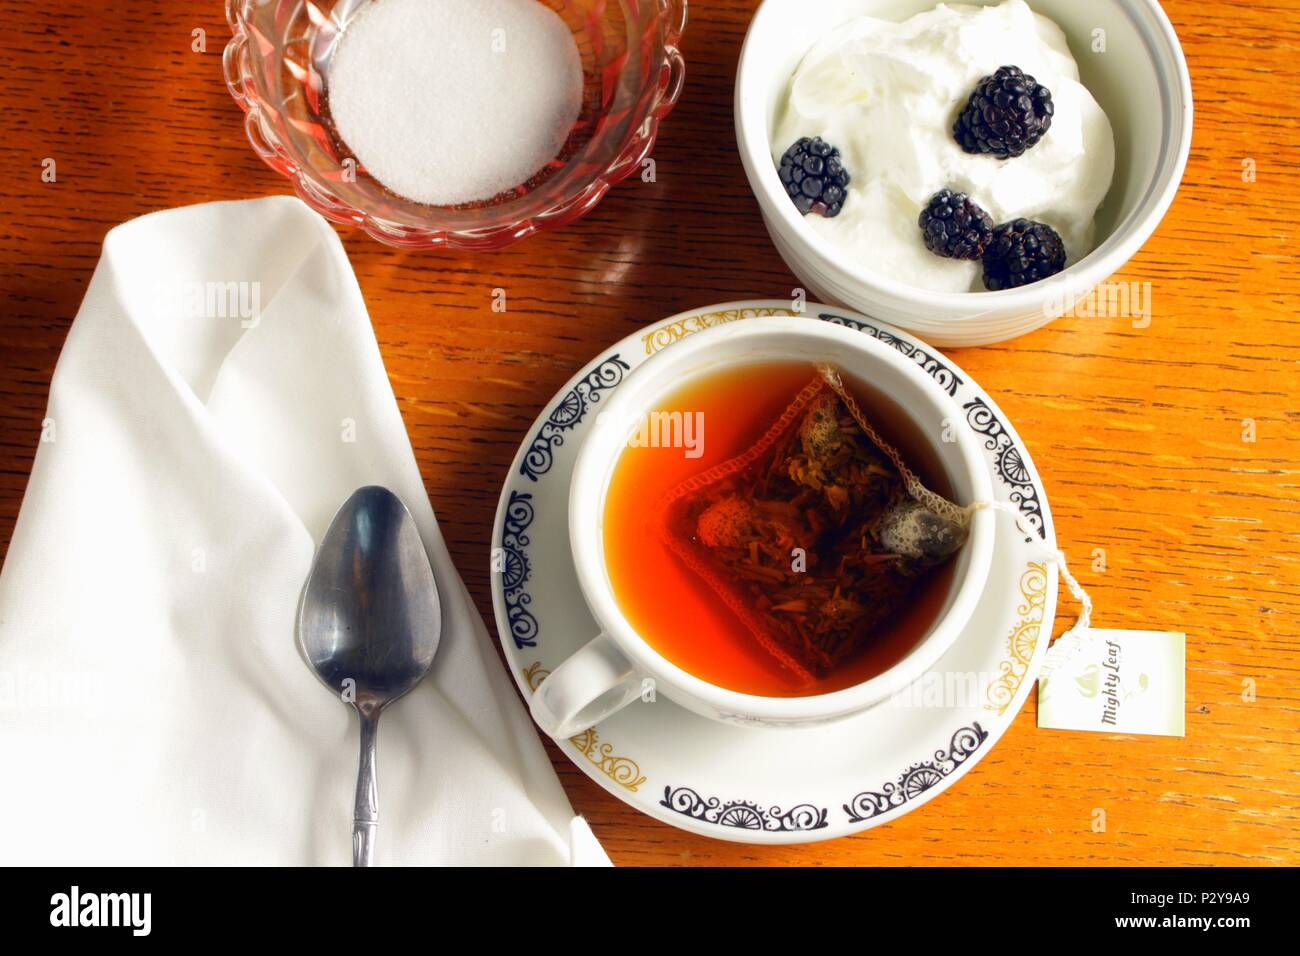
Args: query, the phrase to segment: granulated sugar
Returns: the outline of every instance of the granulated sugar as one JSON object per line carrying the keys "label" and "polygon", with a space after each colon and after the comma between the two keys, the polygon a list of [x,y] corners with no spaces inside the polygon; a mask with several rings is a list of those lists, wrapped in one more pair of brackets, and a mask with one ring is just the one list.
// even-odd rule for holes
{"label": "granulated sugar", "polygon": [[350,21],[330,64],[327,89],[330,109],[340,136],[360,164],[388,189],[411,200],[439,206],[486,199],[526,181],[556,157],[579,114],[582,97],[582,66],[573,36],[558,15],[536,0],[374,0]]}

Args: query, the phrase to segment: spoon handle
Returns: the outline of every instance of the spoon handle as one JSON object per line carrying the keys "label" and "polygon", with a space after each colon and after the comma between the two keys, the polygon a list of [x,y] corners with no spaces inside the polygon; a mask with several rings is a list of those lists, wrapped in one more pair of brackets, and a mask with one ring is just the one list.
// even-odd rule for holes
{"label": "spoon handle", "polygon": [[374,838],[378,825],[378,803],[376,761],[376,750],[378,714],[368,716],[358,711],[360,719],[360,758],[354,809],[353,834],[353,867],[367,867],[372,864]]}

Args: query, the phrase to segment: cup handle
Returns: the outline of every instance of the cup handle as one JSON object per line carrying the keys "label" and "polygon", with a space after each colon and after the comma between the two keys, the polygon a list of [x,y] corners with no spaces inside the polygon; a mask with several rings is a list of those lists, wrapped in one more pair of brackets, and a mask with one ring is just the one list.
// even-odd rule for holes
{"label": "cup handle", "polygon": [[640,695],[640,676],[631,663],[603,632],[584,646],[543,679],[531,698],[530,709],[533,719],[550,736],[560,741],[582,732],[624,707]]}

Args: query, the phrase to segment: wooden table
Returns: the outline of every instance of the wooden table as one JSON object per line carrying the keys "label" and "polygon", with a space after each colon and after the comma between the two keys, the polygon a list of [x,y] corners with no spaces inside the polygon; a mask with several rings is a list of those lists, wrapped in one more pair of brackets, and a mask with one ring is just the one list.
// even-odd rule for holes
{"label": "wooden table", "polygon": [[[1300,318],[1296,244],[1300,239],[1299,1],[1295,0],[1166,1],[1191,65],[1197,101],[1196,131],[1183,188],[1159,231],[1116,279],[1152,283],[1153,322],[1139,330],[1127,319],[1066,318],[1017,341],[952,354],[992,393],[1018,428],[1045,478],[1059,537],[1099,607],[1099,625],[1188,632],[1187,735],[1181,739],[1038,731],[1033,698],[998,747],[957,785],[917,813],[857,837],[800,847],[749,848],[690,835],[645,817],[606,794],[552,748],[554,763],[573,801],[619,864],[889,864],[894,863],[1121,864],[1300,863],[1300,628]],[[796,284],[768,242],[735,152],[731,110],[734,65],[755,0],[696,0],[685,42],[688,85],[656,148],[657,182],[626,181],[576,225],[491,255],[396,252],[346,228],[343,232],[430,495],[458,564],[485,617],[491,619],[486,549],[502,476],[530,423],[559,386],[591,356],[644,324],[688,307],[741,298],[788,296]],[[52,371],[109,227],[149,211],[196,202],[285,192],[287,184],[253,156],[222,80],[220,60],[227,33],[219,2],[67,0],[52,5],[0,0],[0,148],[5,172],[0,258],[5,303],[0,330],[0,540],[8,545],[35,450]],[[497,286],[509,293],[505,315],[490,310]],[[1107,833],[1092,832],[1092,811],[1106,809]],[[41,182],[46,157],[57,162],[57,183]],[[1094,548],[1106,549],[1105,573],[1089,568]],[[206,52],[191,50],[196,29],[206,30]],[[1242,180],[1245,159],[1255,160],[1255,182]]]}

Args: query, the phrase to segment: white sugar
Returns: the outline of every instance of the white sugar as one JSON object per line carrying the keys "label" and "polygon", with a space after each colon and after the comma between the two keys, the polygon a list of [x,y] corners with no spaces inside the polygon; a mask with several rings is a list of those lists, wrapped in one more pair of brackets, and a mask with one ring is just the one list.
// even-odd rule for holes
{"label": "white sugar", "polygon": [[391,191],[418,202],[443,205],[486,199],[528,180],[558,154],[581,109],[582,66],[573,36],[560,17],[537,0],[374,0],[349,22],[328,71],[328,101],[337,130],[358,162]]}

